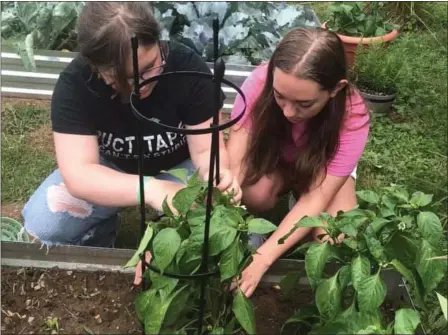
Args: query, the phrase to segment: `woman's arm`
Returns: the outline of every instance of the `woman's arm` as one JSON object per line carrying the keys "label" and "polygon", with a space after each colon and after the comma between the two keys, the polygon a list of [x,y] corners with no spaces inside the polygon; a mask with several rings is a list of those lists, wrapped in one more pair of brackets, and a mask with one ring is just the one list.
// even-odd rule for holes
{"label": "woman's arm", "polygon": [[[212,134],[202,134],[200,135],[187,135],[187,139],[189,147],[191,158],[196,168],[199,169],[199,174],[201,178],[207,178],[208,176],[210,162],[211,146]],[[220,165],[220,169],[229,169],[229,158],[227,150],[224,141],[223,133],[221,131],[219,134],[219,149],[220,155],[219,159]],[[196,129],[209,128],[213,120],[211,117],[210,119],[204,122],[197,125],[186,125],[186,129]]]}
{"label": "woman's arm", "polygon": [[[137,197],[137,191],[139,183],[138,175],[129,174],[116,171],[112,169],[99,164],[99,158],[97,137],[90,135],[78,135],[66,134],[54,132],[54,138],[57,162],[65,185],[70,194],[75,197],[97,205],[118,207],[133,206],[139,204]],[[169,203],[176,192],[183,187],[182,184],[150,178],[145,185],[145,202],[155,209],[161,210],[163,201],[167,195]]]}
{"label": "woman's arm", "polygon": [[235,176],[236,176],[240,185],[244,182],[245,176],[246,167],[244,163],[244,156],[247,151],[250,133],[249,130],[244,127],[236,125],[231,128],[229,138],[226,144],[229,156],[230,162],[230,168]]}
{"label": "woman's arm", "polygon": [[287,234],[302,217],[307,216],[317,216],[322,212],[324,212],[331,202],[334,197],[349,177],[336,177],[327,174],[324,180],[320,186],[313,185],[309,193],[302,195],[296,204],[283,220],[280,224],[278,228],[269,238],[257,251],[261,261],[270,266],[280,257],[299,242],[313,228],[298,228],[290,237],[285,240],[284,244],[278,244],[278,240]]}

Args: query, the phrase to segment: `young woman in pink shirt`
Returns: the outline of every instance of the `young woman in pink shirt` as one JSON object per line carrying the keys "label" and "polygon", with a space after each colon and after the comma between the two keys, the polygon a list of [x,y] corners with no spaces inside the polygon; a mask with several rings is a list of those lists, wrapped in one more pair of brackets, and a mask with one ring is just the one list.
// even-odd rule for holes
{"label": "young woman in pink shirt", "polygon": [[[274,261],[305,237],[311,231],[314,238],[324,233],[323,229],[300,228],[282,244],[278,244],[278,240],[289,232],[303,216],[317,216],[323,211],[335,216],[339,210],[350,210],[357,205],[355,190],[356,168],[365,146],[369,130],[369,112],[359,94],[347,81],[347,67],[342,43],[336,34],[319,28],[313,29],[298,28],[288,33],[278,45],[269,62],[256,68],[241,86],[247,101],[246,115],[232,128],[227,146],[233,173],[237,176],[243,190],[242,202],[252,212],[262,212],[274,207],[280,195],[291,190],[296,194],[298,199],[273,234],[259,246],[251,264],[245,269],[239,281],[240,287],[247,297],[251,296],[263,275]],[[237,117],[244,105],[241,97],[237,95],[231,117]]]}

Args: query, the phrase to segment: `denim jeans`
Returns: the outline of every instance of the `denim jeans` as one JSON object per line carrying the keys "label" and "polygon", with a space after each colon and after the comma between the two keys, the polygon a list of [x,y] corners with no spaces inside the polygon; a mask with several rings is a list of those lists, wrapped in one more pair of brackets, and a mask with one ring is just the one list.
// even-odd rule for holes
{"label": "denim jeans", "polygon": [[[64,186],[60,172],[56,168],[38,188],[25,205],[22,211],[25,230],[31,235],[39,239],[46,246],[59,245],[75,245],[105,247],[110,247],[114,245],[119,225],[119,213],[124,207],[111,207],[94,205],[70,195]],[[191,177],[195,169],[191,160],[187,160],[172,168],[187,168]],[[158,174],[155,178],[177,182],[181,182],[168,174]],[[115,165],[105,159],[101,159],[99,164],[120,171]]]}

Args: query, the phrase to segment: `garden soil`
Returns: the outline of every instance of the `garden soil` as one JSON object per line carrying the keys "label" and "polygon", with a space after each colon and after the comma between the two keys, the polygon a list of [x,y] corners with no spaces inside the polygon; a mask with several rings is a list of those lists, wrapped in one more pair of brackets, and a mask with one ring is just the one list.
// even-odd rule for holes
{"label": "garden soil", "polygon": [[[116,273],[68,271],[55,268],[47,270],[39,269],[25,269],[6,267],[2,267],[1,272],[1,334],[112,334],[141,334],[141,329],[134,310],[134,301],[136,292],[132,287],[133,275]],[[260,287],[252,297],[254,303],[257,325],[257,333],[274,335],[279,334],[283,323],[294,313],[294,304],[300,303],[296,298],[293,303],[274,288]],[[302,292],[300,301],[308,303],[312,300],[312,292]]]}

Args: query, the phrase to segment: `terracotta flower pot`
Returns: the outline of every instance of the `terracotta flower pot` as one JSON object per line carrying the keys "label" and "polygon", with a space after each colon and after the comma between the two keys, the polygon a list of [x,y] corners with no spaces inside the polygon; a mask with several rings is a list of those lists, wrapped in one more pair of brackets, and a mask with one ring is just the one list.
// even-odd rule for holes
{"label": "terracotta flower pot", "polygon": [[[356,50],[358,46],[367,47],[369,44],[379,42],[387,43],[395,39],[399,34],[398,30],[393,29],[390,33],[387,33],[386,35],[374,37],[357,37],[342,35],[338,33],[337,34],[340,38],[342,40],[346,56],[348,66],[350,67],[354,64]],[[322,23],[322,28],[327,29],[326,22]]]}

